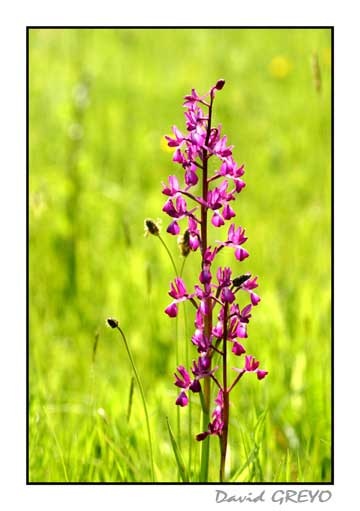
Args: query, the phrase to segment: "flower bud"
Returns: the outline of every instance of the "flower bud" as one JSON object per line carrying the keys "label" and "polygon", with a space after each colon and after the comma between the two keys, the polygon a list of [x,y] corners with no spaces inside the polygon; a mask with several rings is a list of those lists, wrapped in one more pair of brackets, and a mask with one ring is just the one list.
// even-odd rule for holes
{"label": "flower bud", "polygon": [[154,221],[150,219],[146,219],[144,223],[145,223],[145,234],[149,234],[149,233],[153,235],[158,236],[160,231],[159,230],[159,226]]}
{"label": "flower bud", "polygon": [[216,84],[215,87],[217,90],[221,90],[224,86],[225,84],[225,80],[223,79],[219,79]]}
{"label": "flower bud", "polygon": [[113,329],[118,327],[118,320],[117,320],[113,318],[108,318],[107,321],[107,325],[112,328],[113,328]]}

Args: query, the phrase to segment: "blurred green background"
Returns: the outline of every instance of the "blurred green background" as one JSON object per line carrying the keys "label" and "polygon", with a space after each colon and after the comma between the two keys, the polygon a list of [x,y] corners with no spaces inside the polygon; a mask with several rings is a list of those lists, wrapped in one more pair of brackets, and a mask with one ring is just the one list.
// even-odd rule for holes
{"label": "blurred green background", "polygon": [[[169,219],[160,211],[165,200],[160,185],[172,173],[180,174],[162,137],[174,124],[184,129],[182,98],[194,87],[203,94],[220,78],[227,80],[224,89],[216,95],[214,123],[221,122],[238,163],[244,163],[246,187],[236,203],[236,223],[247,228],[249,258],[241,264],[223,250],[221,263],[231,265],[235,273],[250,271],[259,276],[261,303],[254,312],[246,346],[270,373],[265,381],[245,377],[232,394],[228,477],[238,481],[325,482],[331,480],[331,34],[329,29],[30,29],[29,36],[30,277],[29,481],[151,481],[145,424],[138,391],[135,385],[130,414],[128,409],[132,374],[119,334],[105,327],[105,317],[118,318],[131,346],[145,388],[154,440],[157,481],[177,481],[177,470],[166,427],[166,416],[176,432],[176,388],[173,384],[177,335],[182,363],[192,331],[194,314],[189,308],[176,324],[162,313],[169,301],[168,290],[173,273],[167,254],[157,239],[143,237],[144,218],[162,218],[165,227]],[[186,262],[184,276],[191,285],[199,274],[199,257],[193,253]],[[187,410],[181,410],[181,445],[184,458],[188,463]],[[210,479],[217,481],[218,453],[217,438],[212,438]],[[164,236],[179,266],[181,261],[176,242],[163,228]],[[194,475],[199,455],[199,445],[192,439],[190,467]],[[193,405],[193,436],[200,432],[198,404]],[[219,231],[211,232],[212,239],[219,239]]]}

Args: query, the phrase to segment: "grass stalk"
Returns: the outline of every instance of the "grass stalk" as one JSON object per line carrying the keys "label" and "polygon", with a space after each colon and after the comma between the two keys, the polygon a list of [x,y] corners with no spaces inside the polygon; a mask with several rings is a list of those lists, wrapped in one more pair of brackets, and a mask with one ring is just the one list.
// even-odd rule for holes
{"label": "grass stalk", "polygon": [[120,334],[124,342],[125,347],[133,370],[135,378],[139,388],[142,402],[146,421],[147,433],[148,433],[149,451],[150,456],[151,470],[152,480],[155,481],[155,474],[154,467],[153,452],[151,432],[149,419],[145,396],[142,384],[135,365],[134,360],[132,355],[124,333],[120,327],[117,324],[116,327]]}
{"label": "grass stalk", "polygon": [[[176,343],[175,347],[176,353],[176,366],[178,366],[180,362],[179,345],[179,328],[178,319],[176,316],[175,321],[175,335]],[[161,242],[165,249],[168,255],[174,270],[175,276],[178,277],[179,273],[173,257],[166,243],[158,232],[157,236]],[[180,410],[177,406],[177,428],[176,432],[177,436],[177,443],[180,450],[181,448],[181,423]],[[183,269],[183,264],[182,266],[181,272]]]}
{"label": "grass stalk", "polygon": [[173,257],[167,245],[159,233],[157,236],[161,242],[167,252],[168,255],[170,259],[176,276],[179,276],[179,272],[178,271]]}

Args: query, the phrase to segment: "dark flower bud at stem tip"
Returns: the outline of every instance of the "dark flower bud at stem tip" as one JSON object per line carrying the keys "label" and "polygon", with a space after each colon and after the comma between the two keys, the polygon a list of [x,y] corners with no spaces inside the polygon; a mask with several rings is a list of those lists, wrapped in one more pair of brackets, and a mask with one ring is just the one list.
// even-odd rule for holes
{"label": "dark flower bud at stem tip", "polygon": [[108,318],[107,321],[107,325],[112,328],[113,328],[113,329],[118,327],[118,320],[117,320],[113,318]]}
{"label": "dark flower bud at stem tip", "polygon": [[146,219],[145,221],[145,225],[148,232],[153,235],[159,235],[159,228],[157,224],[152,220],[150,219]]}
{"label": "dark flower bud at stem tip", "polygon": [[215,87],[217,90],[221,90],[224,86],[225,84],[225,80],[223,79],[219,79],[216,84]]}
{"label": "dark flower bud at stem tip", "polygon": [[234,286],[237,287],[239,287],[250,278],[251,274],[249,273],[248,273],[236,278],[232,281]]}

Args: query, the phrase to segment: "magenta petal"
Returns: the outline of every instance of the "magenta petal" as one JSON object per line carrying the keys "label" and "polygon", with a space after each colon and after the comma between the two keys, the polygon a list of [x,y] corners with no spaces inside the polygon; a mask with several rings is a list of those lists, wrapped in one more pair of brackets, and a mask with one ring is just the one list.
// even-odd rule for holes
{"label": "magenta petal", "polygon": [[201,344],[204,338],[204,334],[202,328],[196,328],[196,329],[192,337],[192,342],[196,345],[197,345]]}
{"label": "magenta petal", "polygon": [[175,162],[182,164],[186,161],[180,149],[178,148],[177,148],[174,153],[173,160]]}
{"label": "magenta petal", "polygon": [[235,355],[239,356],[245,353],[246,351],[244,347],[239,343],[235,341],[233,344],[232,351]]}
{"label": "magenta petal", "polygon": [[162,192],[164,195],[171,196],[173,195],[172,190],[163,183],[162,182],[163,188]]}
{"label": "magenta petal", "polygon": [[207,300],[201,300],[200,306],[200,310],[203,315],[205,316],[209,314],[210,310],[210,308]]}
{"label": "magenta petal", "polygon": [[175,283],[177,287],[178,291],[178,298],[181,298],[185,296],[186,294],[186,287],[184,282],[180,277],[176,277],[175,279]]}
{"label": "magenta petal", "polygon": [[168,179],[169,181],[170,187],[175,191],[179,190],[179,183],[177,177],[173,175],[170,175]]}
{"label": "magenta petal", "polygon": [[234,180],[235,184],[236,192],[238,193],[246,186],[245,182],[240,179],[236,179]]}
{"label": "magenta petal", "polygon": [[233,209],[227,204],[226,204],[223,209],[222,214],[224,219],[227,220],[228,220],[236,216],[236,215]]}
{"label": "magenta petal", "polygon": [[204,327],[204,319],[202,314],[200,310],[198,309],[196,313],[195,320],[195,325],[197,329],[203,329]]}
{"label": "magenta petal", "polygon": [[178,221],[174,221],[168,226],[167,231],[167,232],[173,235],[178,235],[180,232],[180,228],[178,223],[176,222]]}
{"label": "magenta petal", "polygon": [[223,336],[224,328],[223,323],[222,321],[218,321],[216,325],[212,330],[212,334],[217,337],[220,338]]}
{"label": "magenta petal", "polygon": [[168,146],[171,147],[177,147],[179,145],[177,141],[172,139],[171,137],[167,136],[164,137],[166,138],[168,142]]}
{"label": "magenta petal", "polygon": [[252,372],[257,370],[259,366],[259,361],[258,361],[251,355],[245,357],[245,370],[249,372]]}
{"label": "magenta petal", "polygon": [[239,323],[238,328],[237,326],[236,333],[237,337],[242,338],[247,338],[248,336],[245,324]]}
{"label": "magenta petal", "polygon": [[259,366],[260,362],[258,361],[254,358],[253,361],[253,365],[252,363],[253,367],[253,370],[256,370]]}
{"label": "magenta petal", "polygon": [[231,303],[235,300],[235,296],[234,294],[229,288],[226,287],[222,290],[221,295],[222,301],[227,303]]}
{"label": "magenta petal", "polygon": [[[254,289],[258,287],[258,285],[257,281],[258,277],[256,276],[252,278],[250,278],[247,280],[242,284],[242,288],[247,290],[249,291]],[[248,274],[249,276],[251,275],[249,274]]]}
{"label": "magenta petal", "polygon": [[183,391],[182,391],[176,400],[176,405],[178,405],[182,407],[187,406],[189,400],[185,392]]}
{"label": "magenta petal", "polygon": [[243,319],[247,319],[251,317],[250,311],[251,313],[252,306],[253,305],[249,304],[248,305],[244,307],[241,311],[241,316]]}
{"label": "magenta petal", "polygon": [[174,302],[172,302],[165,310],[164,312],[170,317],[176,317],[178,313],[178,308],[176,303]]}
{"label": "magenta petal", "polygon": [[192,392],[197,393],[201,391],[201,385],[198,379],[195,379],[189,387],[189,388]]}
{"label": "magenta petal", "polygon": [[176,381],[175,384],[176,385],[182,388],[188,388],[191,383],[191,380],[189,374],[185,368],[185,367],[181,365],[177,367],[178,374],[179,373],[182,378],[182,380],[175,374]]}
{"label": "magenta petal", "polygon": [[250,296],[252,304],[255,306],[261,301],[261,299],[258,295],[254,293],[250,293]]}
{"label": "magenta petal", "polygon": [[175,135],[177,140],[181,142],[184,138],[183,134],[182,134],[178,128],[174,125],[172,128],[173,132]]}
{"label": "magenta petal", "polygon": [[260,381],[261,380],[268,374],[268,371],[264,370],[257,370],[257,377]]}
{"label": "magenta petal", "polygon": [[231,224],[228,230],[228,237],[229,241],[232,241],[234,236],[235,228],[235,224]]}
{"label": "magenta petal", "polygon": [[178,216],[178,215],[175,209],[172,199],[168,199],[166,203],[164,205],[162,209],[162,211],[168,214],[169,216],[177,218]]}
{"label": "magenta petal", "polygon": [[200,242],[198,236],[190,235],[189,240],[189,245],[191,249],[191,250],[195,251],[199,248],[200,244]]}
{"label": "magenta petal", "polygon": [[224,221],[222,217],[219,213],[215,212],[212,217],[211,221],[212,223],[215,227],[219,227],[223,225],[224,225]]}
{"label": "magenta petal", "polygon": [[237,247],[235,251],[235,256],[239,261],[243,261],[245,259],[249,256],[249,253],[244,248],[240,247]]}
{"label": "magenta petal", "polygon": [[197,222],[192,217],[188,217],[188,229],[191,231],[196,231],[197,229]]}
{"label": "magenta petal", "polygon": [[245,357],[245,370],[247,371],[251,371],[253,370],[252,365],[253,357],[250,355],[249,355]]}
{"label": "magenta petal", "polygon": [[187,170],[185,174],[185,182],[188,186],[192,186],[196,185],[198,181],[198,177],[196,173],[190,170]]}

